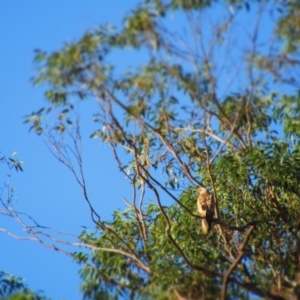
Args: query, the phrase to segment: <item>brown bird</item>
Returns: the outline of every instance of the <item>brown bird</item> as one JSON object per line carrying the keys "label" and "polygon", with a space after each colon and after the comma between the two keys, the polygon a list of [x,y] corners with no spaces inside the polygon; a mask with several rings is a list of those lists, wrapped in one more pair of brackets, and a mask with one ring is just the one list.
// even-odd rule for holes
{"label": "brown bird", "polygon": [[202,187],[198,189],[198,193],[199,193],[197,200],[197,205],[198,211],[200,215],[202,224],[202,230],[204,234],[208,234],[210,230],[213,217],[214,213],[214,208],[215,206],[213,197],[209,194],[205,188]]}

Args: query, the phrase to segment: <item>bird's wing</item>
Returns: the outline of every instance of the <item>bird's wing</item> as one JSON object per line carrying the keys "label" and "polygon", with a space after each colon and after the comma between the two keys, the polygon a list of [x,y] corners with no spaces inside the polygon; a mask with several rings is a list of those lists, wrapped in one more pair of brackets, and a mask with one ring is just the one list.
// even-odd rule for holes
{"label": "bird's wing", "polygon": [[211,210],[212,202],[211,196],[209,193],[205,192],[202,192],[198,195],[197,204],[198,211],[201,217],[205,217],[207,214],[207,212]]}

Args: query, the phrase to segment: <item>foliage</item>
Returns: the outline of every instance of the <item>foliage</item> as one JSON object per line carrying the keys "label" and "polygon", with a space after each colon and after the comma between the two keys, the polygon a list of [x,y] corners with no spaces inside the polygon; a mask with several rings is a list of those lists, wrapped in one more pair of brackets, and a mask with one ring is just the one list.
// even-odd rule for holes
{"label": "foliage", "polygon": [[11,300],[45,300],[50,299],[45,297],[40,293],[33,292],[22,282],[21,278],[9,275],[8,273],[1,271],[0,272],[0,299]]}
{"label": "foliage", "polygon": [[[38,71],[34,84],[47,84],[45,95],[49,105],[28,116],[26,120],[37,133],[45,135],[53,146],[58,159],[71,170],[82,188],[95,225],[95,232],[83,232],[80,237],[81,244],[93,250],[89,253],[77,252],[73,254],[74,259],[82,264],[83,292],[87,299],[117,299],[120,295],[132,299],[217,299],[250,299],[253,295],[269,299],[287,299],[300,294],[299,241],[300,185],[300,155],[299,52],[299,21],[300,9],[297,1],[242,1],[145,0],[126,16],[121,29],[106,25],[84,35],[79,41],[66,45],[60,50],[51,54],[37,50],[35,59]],[[93,99],[100,105],[93,118],[99,128],[90,136],[110,145],[119,169],[125,175],[132,187],[133,195],[126,212],[115,211],[113,221],[105,222],[95,210],[88,196],[83,173],[77,173],[64,153],[67,148],[57,140],[68,135],[74,143],[74,153],[82,171],[79,124],[74,106],[79,102]],[[217,202],[212,232],[207,236],[202,235],[196,204],[198,186],[205,186],[211,193]],[[113,58],[115,54],[130,57],[131,52],[134,56],[130,66],[114,65]]]}

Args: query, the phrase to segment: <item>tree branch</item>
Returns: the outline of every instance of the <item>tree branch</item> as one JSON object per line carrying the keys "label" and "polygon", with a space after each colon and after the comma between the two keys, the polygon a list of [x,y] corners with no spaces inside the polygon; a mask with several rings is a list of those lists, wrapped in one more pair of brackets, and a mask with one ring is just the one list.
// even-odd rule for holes
{"label": "tree branch", "polygon": [[245,248],[249,240],[251,234],[255,227],[255,225],[251,225],[246,234],[244,238],[243,244],[239,247],[239,253],[235,260],[231,265],[227,271],[223,278],[223,282],[221,294],[221,300],[226,300],[227,294],[227,287],[230,275],[235,269],[242,259],[245,253]]}

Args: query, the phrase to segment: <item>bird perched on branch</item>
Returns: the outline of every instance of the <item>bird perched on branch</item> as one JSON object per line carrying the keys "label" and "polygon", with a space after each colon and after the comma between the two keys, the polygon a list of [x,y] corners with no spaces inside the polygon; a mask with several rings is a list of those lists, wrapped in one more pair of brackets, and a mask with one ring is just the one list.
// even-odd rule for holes
{"label": "bird perched on branch", "polygon": [[202,187],[198,189],[198,193],[199,193],[197,200],[197,205],[198,211],[200,215],[202,224],[202,230],[204,234],[208,234],[210,230],[212,221],[213,220],[214,210],[215,205],[214,200],[211,194],[209,194],[205,188]]}

